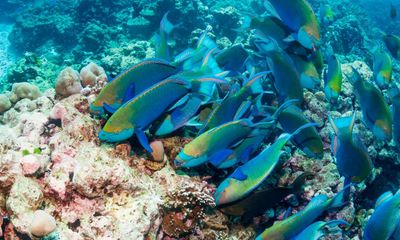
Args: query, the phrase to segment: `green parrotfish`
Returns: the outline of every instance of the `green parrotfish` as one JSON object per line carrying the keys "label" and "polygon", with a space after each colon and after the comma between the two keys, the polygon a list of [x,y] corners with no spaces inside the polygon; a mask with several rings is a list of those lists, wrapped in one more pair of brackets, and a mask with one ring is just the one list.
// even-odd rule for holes
{"label": "green parrotfish", "polygon": [[390,112],[389,107],[379,89],[378,89],[371,83],[363,79],[357,71],[353,68],[354,77],[349,79],[353,84],[356,96],[361,108],[363,114],[363,118],[364,122],[367,126],[377,138],[384,140],[390,140],[392,137],[392,116]]}
{"label": "green parrotfish", "polygon": [[238,168],[219,185],[214,194],[215,201],[217,206],[234,202],[243,198],[249,194],[254,190],[267,178],[277,165],[284,146],[292,137],[304,129],[316,125],[312,122],[311,124],[307,124],[301,127],[291,134],[287,133],[281,134],[277,140],[271,145],[265,148],[261,153]]}
{"label": "green parrotfish", "polygon": [[343,220],[333,220],[326,222],[322,221],[318,221],[312,224],[305,229],[292,240],[318,240],[322,238],[320,237],[326,236],[328,231],[326,230],[327,226],[328,228],[332,228],[336,227],[340,225],[350,226],[351,225],[347,222]]}
{"label": "green parrotfish", "polygon": [[342,73],[341,65],[336,56],[335,55],[331,55],[328,62],[328,67],[329,68],[325,69],[324,76],[324,89],[325,95],[328,101],[334,104],[337,100],[341,91],[342,85],[343,76]]}
{"label": "green parrotfish", "polygon": [[399,149],[400,147],[400,118],[397,116],[400,116],[400,92],[399,88],[393,82],[388,91],[388,93],[392,101],[392,106],[393,126],[393,139],[396,144]]}
{"label": "green parrotfish", "polygon": [[299,193],[303,190],[303,186],[307,178],[308,177],[313,175],[309,173],[303,173],[295,179],[295,181],[290,185],[286,187],[279,187],[269,188],[253,192],[243,199],[237,201],[229,204],[220,206],[219,209],[226,214],[233,216],[241,216],[243,221],[247,222],[254,217],[261,215],[268,209],[273,207],[280,202],[286,197],[291,194],[295,194]]}
{"label": "green parrotfish", "polygon": [[276,223],[262,232],[260,235],[256,237],[256,240],[291,240],[293,239],[304,230],[317,218],[325,211],[331,208],[336,208],[341,207],[344,203],[344,191],[350,186],[346,186],[342,191],[336,194],[333,198],[329,198],[323,194],[318,195],[312,199],[305,208],[293,215],[282,221]]}
{"label": "green parrotfish", "polygon": [[164,60],[158,59],[147,59],[133,66],[119,75],[107,84],[100,92],[94,101],[90,106],[91,113],[99,115],[104,113],[105,111],[113,113],[123,104],[153,85],[174,74],[177,72],[177,68]]}
{"label": "green parrotfish", "polygon": [[377,84],[380,88],[384,88],[388,86],[392,79],[392,70],[393,66],[391,58],[389,54],[384,51],[378,49],[378,50],[374,51],[373,56],[373,77]]}
{"label": "green parrotfish", "polygon": [[291,58],[297,70],[300,75],[300,80],[302,87],[312,90],[313,90],[320,86],[321,82],[320,77],[320,75],[317,70],[313,63],[314,62],[309,61],[303,57],[296,55],[290,55]]}
{"label": "green parrotfish", "polygon": [[272,5],[274,9],[285,24],[295,33],[294,38],[303,46],[308,49],[315,49],[319,42],[321,37],[320,34],[320,30],[318,21],[309,3],[305,0],[293,0],[289,1],[275,0],[268,0]]}

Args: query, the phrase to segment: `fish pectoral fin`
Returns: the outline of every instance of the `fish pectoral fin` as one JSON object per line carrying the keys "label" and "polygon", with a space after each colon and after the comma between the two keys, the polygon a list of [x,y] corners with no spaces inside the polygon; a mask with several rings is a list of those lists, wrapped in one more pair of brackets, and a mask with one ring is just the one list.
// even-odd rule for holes
{"label": "fish pectoral fin", "polygon": [[216,167],[217,167],[233,153],[233,150],[229,149],[225,149],[218,151],[211,156],[209,160],[210,163]]}
{"label": "fish pectoral fin", "polygon": [[112,107],[106,103],[104,103],[103,106],[106,111],[112,114],[117,110],[116,108]]}
{"label": "fish pectoral fin", "polygon": [[242,181],[246,180],[248,176],[244,173],[242,171],[240,168],[237,168],[232,174],[230,177],[237,180]]}
{"label": "fish pectoral fin", "polygon": [[150,147],[149,142],[146,135],[145,134],[143,130],[139,129],[135,129],[135,133],[140,143],[149,153],[153,152],[152,148]]}
{"label": "fish pectoral fin", "polygon": [[251,101],[244,101],[246,102],[242,102],[242,103],[238,109],[235,115],[233,120],[237,120],[241,119],[250,108],[252,103]]}
{"label": "fish pectoral fin", "polygon": [[135,94],[135,85],[133,82],[132,84],[128,86],[128,88],[125,93],[122,103],[126,103],[127,102],[133,98],[134,98]]}

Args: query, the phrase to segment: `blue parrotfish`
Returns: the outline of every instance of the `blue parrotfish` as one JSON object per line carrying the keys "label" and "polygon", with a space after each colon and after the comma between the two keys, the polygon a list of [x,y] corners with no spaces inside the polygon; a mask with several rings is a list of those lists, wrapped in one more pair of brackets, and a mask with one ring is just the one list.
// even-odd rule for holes
{"label": "blue parrotfish", "polygon": [[388,85],[392,80],[392,70],[393,66],[391,56],[386,52],[382,50],[378,49],[373,52],[373,76],[375,81],[380,88],[386,88]]}
{"label": "blue parrotfish", "polygon": [[299,74],[296,69],[292,60],[287,53],[282,50],[277,44],[275,40],[259,34],[257,39],[255,43],[259,50],[259,54],[267,56],[267,61],[268,65],[272,72],[274,77],[274,85],[278,93],[280,100],[283,101],[289,99],[299,99],[299,105],[301,105],[303,101],[303,88],[302,88]]}
{"label": "blue parrotfish", "polygon": [[154,35],[155,47],[155,55],[157,58],[164,59],[168,61],[172,60],[171,59],[170,52],[169,53],[168,39],[170,34],[176,26],[171,23],[168,19],[168,13],[169,12],[165,13],[160,23],[160,31]]}
{"label": "blue parrotfish", "polygon": [[295,237],[294,236],[293,240],[317,240],[321,239],[321,237],[325,236],[327,233],[326,227],[332,228],[336,227],[340,225],[350,226],[351,225],[347,222],[343,220],[333,220],[326,222],[322,221],[318,221],[312,224],[305,229],[299,234]]}
{"label": "blue parrotfish", "polygon": [[319,43],[321,38],[320,33],[320,29],[319,24],[317,18],[310,5],[306,0],[293,0],[289,1],[275,0],[268,0],[271,4],[274,9],[285,24],[294,32],[293,37],[303,46],[308,49],[315,49]]}
{"label": "blue parrotfish", "polygon": [[363,79],[357,71],[353,68],[354,75],[350,80],[354,86],[355,94],[360,105],[363,115],[363,121],[376,137],[383,140],[390,140],[392,137],[392,116],[388,105],[379,89],[377,88],[371,83]]}
{"label": "blue parrotfish", "polygon": [[314,123],[310,123],[298,128],[294,133],[284,133],[280,135],[273,144],[267,147],[258,155],[239,167],[220,184],[216,190],[214,197],[217,206],[230,203],[242,199],[254,190],[267,178],[277,165],[284,146],[292,137],[304,129],[315,125]]}
{"label": "blue parrotfish", "polygon": [[331,198],[323,194],[318,195],[313,198],[308,204],[305,208],[293,215],[287,218],[282,221],[276,223],[262,232],[259,236],[256,237],[256,240],[291,240],[299,234],[309,226],[317,218],[324,212],[332,208],[337,208],[342,206],[345,204],[344,197],[344,192],[348,189],[350,185],[348,185],[341,191]]}
{"label": "blue parrotfish", "polygon": [[390,191],[382,194],[378,199],[375,206],[375,210],[369,219],[364,229],[364,240],[387,240],[391,238],[395,231],[400,221],[400,191],[397,191],[394,196]]}
{"label": "blue parrotfish", "polygon": [[169,78],[151,87],[120,107],[108,120],[99,135],[100,140],[108,142],[116,142],[126,140],[135,134],[141,144],[148,152],[152,152],[146,136],[144,132],[153,121],[160,117],[167,109],[171,107],[180,99],[190,92],[193,83],[181,78]]}
{"label": "blue parrotfish", "polygon": [[296,178],[294,182],[290,185],[285,187],[277,187],[269,188],[253,192],[248,196],[243,199],[237,201],[226,205],[220,206],[219,210],[220,210],[226,214],[233,216],[241,216],[245,223],[250,221],[254,217],[264,214],[266,210],[273,207],[280,202],[286,197],[291,194],[295,194],[299,193],[303,191],[303,186],[307,178],[313,174],[307,173],[303,173]]}
{"label": "blue parrotfish", "polygon": [[336,56],[335,55],[331,55],[328,61],[328,68],[325,69],[324,74],[324,89],[325,95],[328,101],[332,103],[336,102],[338,98],[342,88],[342,83],[343,77],[342,72],[341,65]]}
{"label": "blue parrotfish", "polygon": [[337,168],[340,174],[345,177],[349,181],[357,183],[362,181],[369,176],[373,168],[373,164],[368,154],[368,152],[365,146],[362,142],[358,135],[353,134],[353,130],[355,119],[355,113],[351,116],[334,119],[328,117],[335,131],[335,136],[332,142],[332,151],[335,157]]}
{"label": "blue parrotfish", "polygon": [[177,73],[177,68],[165,60],[157,59],[147,59],[133,66],[116,77],[108,83],[106,85],[100,92],[94,101],[90,106],[91,113],[99,115],[105,113],[105,111],[112,113],[116,111],[120,106],[151,86],[176,73]]}
{"label": "blue parrotfish", "polygon": [[219,105],[217,105],[211,113],[201,129],[200,128],[199,134],[200,134],[208,130],[230,121],[238,119],[247,111],[250,109],[252,97],[256,96],[263,93],[262,83],[262,79],[267,76],[271,72],[262,72],[253,76],[245,82],[243,87],[236,92],[232,92],[225,97]]}
{"label": "blue parrotfish", "polygon": [[320,7],[319,16],[320,21],[324,24],[328,24],[334,21],[334,13],[332,8],[329,4],[325,4]]}
{"label": "blue parrotfish", "polygon": [[393,82],[389,88],[388,93],[392,101],[392,106],[393,126],[393,139],[396,144],[399,149],[400,147],[400,118],[397,116],[400,116],[400,92],[399,88]]}
{"label": "blue parrotfish", "polygon": [[383,38],[383,40],[387,48],[391,54],[395,59],[400,60],[400,37],[396,35],[385,35]]}

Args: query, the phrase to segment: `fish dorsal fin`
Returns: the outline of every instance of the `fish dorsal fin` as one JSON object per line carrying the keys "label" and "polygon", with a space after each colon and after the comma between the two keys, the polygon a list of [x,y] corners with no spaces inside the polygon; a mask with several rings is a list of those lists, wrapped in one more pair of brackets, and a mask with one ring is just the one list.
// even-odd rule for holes
{"label": "fish dorsal fin", "polygon": [[389,201],[393,197],[393,193],[390,191],[386,191],[388,192],[383,193],[377,200],[375,204],[375,208],[376,208],[385,202]]}
{"label": "fish dorsal fin", "polygon": [[230,177],[237,180],[242,181],[246,180],[248,176],[244,173],[243,172],[240,167],[238,168],[232,173]]}
{"label": "fish dorsal fin", "polygon": [[336,134],[337,135],[339,134],[341,129],[348,129],[346,130],[350,132],[348,133],[352,133],[354,125],[355,119],[355,112],[353,112],[352,116],[338,118],[334,119],[330,116],[329,115],[329,120],[333,127]]}
{"label": "fish dorsal fin", "polygon": [[318,126],[318,124],[313,122],[309,122],[311,123],[307,123],[301,126],[292,133],[289,135],[293,136],[298,134],[303,130],[310,127]]}

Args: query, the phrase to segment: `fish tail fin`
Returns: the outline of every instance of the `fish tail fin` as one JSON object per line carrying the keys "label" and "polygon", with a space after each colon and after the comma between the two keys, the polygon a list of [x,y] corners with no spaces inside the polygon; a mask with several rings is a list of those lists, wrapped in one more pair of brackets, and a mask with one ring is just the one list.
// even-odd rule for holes
{"label": "fish tail fin", "polygon": [[341,129],[346,129],[351,133],[352,133],[355,121],[355,112],[353,112],[352,116],[344,117],[342,117],[334,119],[329,115],[328,117],[331,124],[334,129],[336,135],[338,135]]}
{"label": "fish tail fin", "polygon": [[292,133],[289,135],[293,136],[298,134],[303,130],[307,128],[318,126],[318,124],[313,122],[309,122],[311,123],[307,123],[301,126]]}
{"label": "fish tail fin", "polygon": [[201,35],[198,40],[197,44],[196,49],[201,49],[199,48],[205,47],[207,49],[212,49],[217,48],[217,45],[211,38],[208,34],[209,31],[207,30],[205,30]]}
{"label": "fish tail fin", "polygon": [[297,99],[291,99],[286,101],[280,106],[277,110],[276,110],[272,116],[272,119],[278,119],[279,115],[286,109],[296,103],[300,101]]}
{"label": "fish tail fin", "polygon": [[329,200],[328,205],[328,209],[333,208],[337,208],[341,207],[346,204],[347,200],[346,200],[350,190],[351,186],[353,186],[354,185],[350,183],[350,184],[345,185],[343,189],[337,193],[334,197]]}
{"label": "fish tail fin", "polygon": [[160,23],[160,31],[166,33],[168,35],[177,27],[181,25],[182,23],[175,24],[175,25],[171,23],[168,19],[168,16],[169,12],[166,12],[163,17]]}
{"label": "fish tail fin", "polygon": [[308,177],[314,175],[308,172],[305,172],[300,175],[294,180],[290,186],[290,188],[292,188],[294,193],[301,193],[303,190],[303,185],[304,185],[306,180]]}
{"label": "fish tail fin", "polygon": [[267,53],[271,52],[275,52],[280,50],[279,46],[275,39],[274,39],[271,37],[265,35],[265,34],[258,30],[256,30],[255,35],[257,39],[257,40],[255,43],[258,48],[263,51]]}

